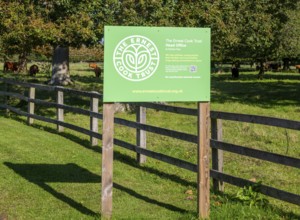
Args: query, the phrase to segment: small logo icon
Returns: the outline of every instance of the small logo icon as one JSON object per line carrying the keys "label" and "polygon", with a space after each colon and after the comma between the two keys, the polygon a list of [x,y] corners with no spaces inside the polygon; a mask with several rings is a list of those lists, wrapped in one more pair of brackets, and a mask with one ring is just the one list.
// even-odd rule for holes
{"label": "small logo icon", "polygon": [[125,38],[119,42],[114,51],[113,58],[114,66],[120,76],[130,81],[142,81],[147,79],[153,75],[157,69],[159,64],[159,53],[157,48],[155,44],[148,38],[143,36],[138,35],[134,35]]}
{"label": "small logo icon", "polygon": [[190,68],[190,72],[192,73],[197,72],[197,66],[195,65],[191,65]]}

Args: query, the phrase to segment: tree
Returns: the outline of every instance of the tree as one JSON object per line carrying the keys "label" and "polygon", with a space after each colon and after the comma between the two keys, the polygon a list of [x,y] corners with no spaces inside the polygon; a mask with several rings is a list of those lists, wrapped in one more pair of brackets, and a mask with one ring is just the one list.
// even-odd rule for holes
{"label": "tree", "polygon": [[19,60],[20,66],[19,71],[26,69],[26,56],[36,47],[44,45],[47,41],[51,40],[51,36],[56,34],[52,32],[54,27],[52,23],[45,22],[44,20],[35,9],[33,5],[24,0],[24,4],[17,1],[0,1],[0,12],[1,16],[0,25],[1,46],[3,54],[7,57],[8,55],[18,54],[20,59]]}
{"label": "tree", "polygon": [[291,10],[295,10],[295,1],[272,0],[244,1],[240,1],[236,1],[238,18],[236,20],[238,32],[238,40],[229,52],[236,55],[235,56],[255,59],[260,62],[260,70],[258,75],[261,79],[264,73],[264,62],[269,59],[274,59],[278,58],[278,53],[280,46],[280,38],[284,26],[288,20],[288,14]]}
{"label": "tree", "polygon": [[[221,61],[227,60],[234,57],[229,52],[234,44],[238,41],[237,29],[236,26],[236,19],[237,15],[236,8],[237,6],[232,3],[235,1],[227,0],[203,1],[191,1],[178,0],[176,3],[173,18],[175,24],[179,26],[186,27],[207,27],[211,28],[211,57],[214,65],[215,61]],[[221,69],[218,71],[222,71]]]}
{"label": "tree", "polygon": [[[74,2],[69,0],[28,1],[19,1],[13,0],[11,1],[0,1],[0,7],[1,17],[0,24],[1,48],[3,48],[5,54],[18,54],[25,59],[27,55],[33,51],[36,47],[46,45],[52,45],[55,56],[59,54],[61,59],[53,57],[52,79],[50,82],[58,84],[64,84],[71,81],[69,75],[68,66],[68,50],[62,49],[63,53],[56,53],[59,49],[71,46],[78,47],[83,44],[90,45],[97,42],[99,32],[95,30],[95,26],[93,20],[93,14],[99,5],[98,1],[92,1],[82,0]],[[64,73],[66,77],[61,77],[61,72],[57,75],[59,67],[66,63],[67,69]],[[60,80],[68,79],[64,82]]]}
{"label": "tree", "polygon": [[103,0],[97,8],[92,14],[94,23],[98,28],[99,31],[103,34],[104,25],[112,25],[135,26],[174,26],[172,19],[173,8],[175,4],[176,0],[124,0],[120,1],[116,0]]}
{"label": "tree", "polygon": [[100,5],[95,1],[89,1],[83,0],[74,2],[68,0],[64,0],[58,1],[50,0],[48,1],[44,1],[40,7],[44,7],[44,12],[45,10],[47,16],[48,22],[55,24],[56,31],[58,32],[56,36],[53,36],[53,41],[50,43],[53,47],[52,70],[52,77],[50,81],[50,84],[66,85],[72,82],[69,72],[69,46],[79,47],[83,44],[87,44],[87,45],[95,43],[97,41],[97,37],[96,33],[93,28],[94,28],[93,16],[92,15],[97,5]]}
{"label": "tree", "polygon": [[[279,51],[281,51],[281,57],[285,53],[289,53],[298,54],[286,45],[291,45],[294,49],[300,48],[297,45],[299,37],[299,18],[297,17],[299,9],[295,6],[297,1],[286,0],[261,0],[255,1],[233,0],[197,1],[188,0],[190,1],[178,0],[175,5],[174,16],[173,20],[177,26],[200,27],[210,27],[212,38],[212,60],[228,60],[240,58],[258,60],[261,67],[259,74],[261,77],[264,73],[264,62],[269,59],[278,59],[280,55]],[[289,27],[289,30],[285,29]]]}
{"label": "tree", "polygon": [[290,69],[289,64],[291,59],[295,59],[296,60],[300,58],[300,20],[298,15],[300,8],[300,2],[298,2],[296,8],[288,11],[288,20],[286,24],[283,27],[281,31],[280,38],[279,52],[278,56],[282,58],[283,58],[283,68],[284,70],[288,70]]}
{"label": "tree", "polygon": [[[62,49],[66,54],[56,53],[60,48],[79,47],[83,44],[88,46],[97,44],[103,38],[103,25],[125,25],[158,26],[201,27],[210,27],[212,36],[212,60],[219,60],[239,58],[245,58],[258,59],[261,63],[260,76],[264,71],[262,67],[265,60],[277,58],[281,56],[290,56],[287,51],[292,51],[285,43],[288,39],[293,49],[298,50],[299,22],[296,5],[297,1],[287,0],[259,0],[255,1],[235,0],[196,1],[188,0],[107,0],[98,1],[80,0],[75,2],[70,0],[46,0],[42,1],[32,0],[19,1],[15,0],[7,1],[1,0],[0,5],[0,33],[3,50],[7,53],[17,53],[25,55],[38,46],[47,45],[52,45],[54,53],[53,62],[53,76],[51,82],[62,84],[59,79],[55,81],[57,66],[68,63],[68,50]],[[56,59],[56,54],[60,54],[62,59]]]}

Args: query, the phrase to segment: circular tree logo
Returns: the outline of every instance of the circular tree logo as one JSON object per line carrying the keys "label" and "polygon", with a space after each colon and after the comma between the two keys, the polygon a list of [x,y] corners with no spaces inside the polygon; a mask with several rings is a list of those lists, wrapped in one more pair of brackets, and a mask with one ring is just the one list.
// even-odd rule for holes
{"label": "circular tree logo", "polygon": [[152,76],[155,72],[159,64],[159,53],[157,48],[155,44],[151,40],[146,37],[138,35],[134,35],[125,38],[119,42],[114,51],[113,60],[115,68],[120,75],[124,78],[130,81],[140,81],[145,80]]}

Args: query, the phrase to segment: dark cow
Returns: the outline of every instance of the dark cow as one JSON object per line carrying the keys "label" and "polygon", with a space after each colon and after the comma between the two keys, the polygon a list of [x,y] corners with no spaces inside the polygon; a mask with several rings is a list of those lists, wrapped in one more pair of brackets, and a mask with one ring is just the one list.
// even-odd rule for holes
{"label": "dark cow", "polygon": [[239,70],[236,64],[234,64],[231,69],[232,74],[232,78],[239,78]]}
{"label": "dark cow", "polygon": [[29,75],[32,76],[36,76],[36,75],[39,71],[39,67],[35,64],[34,64],[30,66],[29,71]]}
{"label": "dark cow", "polygon": [[281,69],[281,63],[273,62],[268,63],[266,65],[266,69],[269,71],[277,72],[278,71]]}
{"label": "dark cow", "polygon": [[102,71],[100,67],[96,67],[95,69],[94,67],[95,76],[99,78],[101,75],[101,73]]}
{"label": "dark cow", "polygon": [[4,62],[4,65],[3,72],[12,71],[14,72],[17,71],[19,66],[17,62],[13,62],[8,61]]}

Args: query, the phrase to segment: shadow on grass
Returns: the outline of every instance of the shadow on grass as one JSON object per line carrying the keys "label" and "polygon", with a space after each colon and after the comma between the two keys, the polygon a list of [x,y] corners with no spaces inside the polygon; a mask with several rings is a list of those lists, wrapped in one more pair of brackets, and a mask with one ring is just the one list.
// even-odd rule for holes
{"label": "shadow on grass", "polygon": [[98,215],[95,212],[87,208],[78,202],[67,196],[57,191],[46,183],[56,182],[67,183],[98,183],[102,180],[99,176],[92,173],[85,169],[80,167],[75,164],[66,164],[62,165],[58,164],[17,164],[6,162],[4,164],[18,174],[30,182],[37,185],[52,195],[56,198],[66,203],[83,214],[88,215]]}
{"label": "shadow on grass", "polygon": [[[82,168],[75,164],[66,164],[62,165],[52,164],[16,164],[5,162],[4,164],[29,181],[34,183],[57,198],[65,202],[75,209],[86,215],[100,215],[92,211],[67,196],[56,191],[45,183],[49,182],[96,183],[101,183],[101,176],[92,173],[84,168]],[[190,186],[197,187],[196,182],[191,182],[175,175],[163,172],[153,168],[139,165],[134,158],[116,151],[114,151],[114,159],[128,165],[146,172],[157,175],[161,178],[173,181],[184,186]],[[140,194],[131,189],[118,184],[114,183],[114,188],[122,191],[138,199],[144,200],[146,202],[157,205],[170,210],[183,213],[188,211],[166,203],[161,202]],[[54,134],[62,136],[88,149],[100,154],[102,153],[102,148],[98,147],[91,147],[89,140],[84,140],[74,135],[66,133],[59,133],[54,129],[44,126],[34,125],[32,126]],[[300,219],[300,216],[293,213],[287,212],[271,205],[267,207],[279,213],[283,216],[293,219]],[[227,200],[234,203],[242,203],[236,200],[235,196],[230,194],[214,192],[211,187],[211,194],[218,195],[223,197],[223,201]],[[19,118],[14,118],[17,120],[25,124],[26,120]]]}
{"label": "shadow on grass", "polygon": [[95,78],[95,73],[93,72],[91,72],[91,74],[84,76],[80,75],[76,75],[72,76],[72,79],[79,82],[84,83],[98,83],[102,84],[103,82],[103,78],[101,77],[97,78],[96,76]]}
{"label": "shadow on grass", "polygon": [[[190,186],[197,188],[196,182],[191,182],[181,178],[175,175],[166,173],[158,170],[154,168],[144,166],[137,163],[136,159],[118,152],[114,150],[114,160],[117,160],[123,163],[133,167],[149,173],[154,174],[164,179],[170,180],[177,183],[187,187]],[[53,134],[59,135],[72,141],[75,143],[79,144],[83,147],[90,150],[94,151],[94,152],[102,154],[102,148],[97,146],[91,146],[90,141],[86,140],[83,140],[83,139],[72,134],[71,134],[64,132],[58,133],[57,130],[46,126],[42,126],[34,124],[30,126],[46,131]],[[13,119],[25,124],[28,122],[26,120],[17,116]],[[99,142],[101,141],[100,139]]]}
{"label": "shadow on grass", "polygon": [[258,80],[256,75],[252,74],[246,74],[241,74],[240,79],[232,79],[230,74],[212,75],[212,102],[216,103],[235,102],[243,103],[244,104],[260,106],[266,108],[271,108],[275,105],[280,105],[284,106],[288,104],[295,105],[300,105],[299,93],[300,95],[300,75],[292,74],[266,73],[263,80]]}
{"label": "shadow on grass", "polygon": [[93,72],[93,69],[89,67],[87,68],[79,69],[73,70],[71,71],[78,72]]}
{"label": "shadow on grass", "polygon": [[[7,162],[4,162],[5,165],[16,173],[30,182],[37,185],[52,195],[56,198],[66,203],[83,214],[88,215],[98,216],[99,214],[89,209],[78,202],[67,196],[57,191],[46,183],[101,183],[101,176],[92,173],[88,170],[77,165],[72,163],[66,164],[19,164]],[[131,189],[113,182],[113,187],[126,193],[136,198],[155,205],[174,211],[182,213],[187,212],[186,210],[179,208],[175,206],[152,199],[146,196],[140,194]]]}

